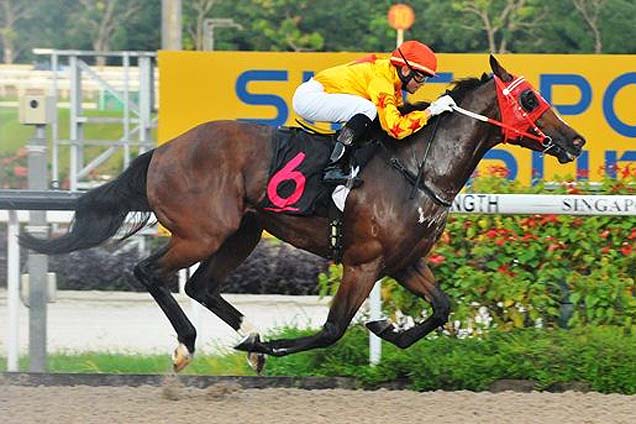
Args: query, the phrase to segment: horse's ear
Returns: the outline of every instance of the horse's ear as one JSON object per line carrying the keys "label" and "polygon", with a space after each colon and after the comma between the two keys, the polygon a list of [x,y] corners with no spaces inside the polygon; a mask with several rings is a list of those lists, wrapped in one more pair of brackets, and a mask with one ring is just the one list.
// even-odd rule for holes
{"label": "horse's ear", "polygon": [[491,54],[489,58],[490,65],[493,73],[497,76],[504,82],[509,82],[513,80],[513,77],[506,70],[503,66],[501,66],[495,57]]}

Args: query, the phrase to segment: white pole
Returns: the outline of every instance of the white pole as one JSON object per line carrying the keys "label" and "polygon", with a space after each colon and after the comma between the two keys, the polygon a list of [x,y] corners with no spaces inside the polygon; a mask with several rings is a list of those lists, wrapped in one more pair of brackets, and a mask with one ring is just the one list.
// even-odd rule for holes
{"label": "white pole", "polygon": [[[382,307],[381,292],[381,280],[378,280],[375,284],[369,296],[370,320],[372,321],[381,319],[382,314],[381,311]],[[381,359],[381,339],[372,333],[369,333],[369,363],[372,365],[377,365]],[[397,29],[396,47],[399,47],[403,43],[404,29]]]}
{"label": "white pole", "polygon": [[162,45],[162,49],[167,50],[182,50],[182,0],[162,0],[162,32],[161,37]]}
{"label": "white pole", "polygon": [[16,210],[9,210],[9,218],[7,240],[8,247],[7,262],[7,276],[8,288],[7,295],[8,317],[7,360],[7,371],[14,372],[18,371],[19,344],[18,340],[19,318],[18,312],[19,302],[19,275],[20,253],[17,238],[19,231],[19,224]]}
{"label": "white pole", "polygon": [[188,276],[188,270],[185,268],[178,271],[178,280],[179,294],[181,297],[185,297],[185,286]]}
{"label": "white pole", "polygon": [[[123,138],[125,139],[124,144],[124,169],[127,169],[130,163],[130,111],[129,105],[130,97],[130,86],[129,81],[130,59],[129,52],[125,52],[122,61],[124,76],[123,105]],[[144,89],[141,87],[140,91]]]}
{"label": "white pole", "polygon": [[402,29],[397,29],[397,36],[396,43],[396,47],[398,47],[403,43],[404,37],[404,30]]}
{"label": "white pole", "polygon": [[[381,302],[381,280],[378,280],[375,284],[369,296],[370,308],[370,317],[371,321],[377,320],[381,319],[381,311],[382,307]],[[372,333],[369,333],[369,363],[372,365],[378,365],[381,359],[381,339]]]}

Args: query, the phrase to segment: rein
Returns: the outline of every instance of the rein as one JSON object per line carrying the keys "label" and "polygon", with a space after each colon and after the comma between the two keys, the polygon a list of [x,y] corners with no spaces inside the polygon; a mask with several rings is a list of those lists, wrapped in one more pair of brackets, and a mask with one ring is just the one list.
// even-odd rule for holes
{"label": "rein", "polygon": [[512,126],[477,113],[464,109],[459,106],[452,106],[453,110],[468,117],[500,127],[514,132],[520,136],[532,139],[540,143],[546,149],[542,152],[545,152],[554,146],[551,137],[547,136],[541,137],[525,131],[520,130]]}
{"label": "rein", "polygon": [[[433,130],[429,141],[427,144],[423,158],[419,166],[417,177],[413,186],[410,194],[409,199],[413,199],[416,191],[420,184],[423,172],[424,166],[430,150],[430,148],[435,138],[436,133],[439,125],[440,118],[438,118],[435,123],[434,129]],[[434,198],[438,196],[432,197]]]}

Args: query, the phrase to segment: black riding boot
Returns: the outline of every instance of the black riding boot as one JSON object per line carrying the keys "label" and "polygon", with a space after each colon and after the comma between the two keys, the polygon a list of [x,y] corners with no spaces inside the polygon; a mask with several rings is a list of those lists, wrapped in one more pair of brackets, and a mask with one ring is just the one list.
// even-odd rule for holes
{"label": "black riding boot", "polygon": [[346,123],[340,132],[330,156],[330,160],[324,170],[322,181],[328,184],[332,184],[337,185],[342,184],[346,184],[351,177],[350,169],[343,170],[343,164],[341,160],[345,155],[346,147],[349,146],[363,138],[372,122],[365,114],[356,114]]}

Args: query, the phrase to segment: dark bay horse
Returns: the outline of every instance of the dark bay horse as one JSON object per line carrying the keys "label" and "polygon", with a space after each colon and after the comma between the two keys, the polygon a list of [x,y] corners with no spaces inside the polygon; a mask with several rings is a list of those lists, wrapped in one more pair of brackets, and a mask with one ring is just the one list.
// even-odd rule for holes
{"label": "dark bay horse", "polygon": [[[77,203],[74,222],[67,234],[51,240],[40,240],[26,234],[21,237],[21,244],[42,253],[59,254],[96,246],[115,235],[130,211],[153,211],[158,221],[172,233],[167,244],[135,267],[135,275],[161,307],[177,333],[179,344],[173,356],[174,369],[179,371],[191,361],[195,348],[196,330],[166,287],[166,278],[178,270],[200,262],[200,266],[185,285],[186,293],[222,319],[245,338],[236,348],[249,352],[263,364],[265,354],[280,356],[333,344],[341,337],[377,280],[390,275],[414,294],[432,303],[433,315],[408,330],[399,330],[386,320],[367,323],[370,331],[402,348],[406,348],[449,320],[450,302],[427,265],[425,257],[442,234],[452,200],[462,188],[486,152],[497,144],[507,141],[554,156],[562,163],[570,162],[579,155],[585,142],[583,137],[566,124],[525,80],[512,76],[491,56],[490,63],[494,76],[459,81],[450,93],[462,109],[474,112],[473,119],[457,112],[443,114],[418,132],[400,142],[386,138],[383,149],[371,159],[362,173],[365,184],[349,194],[344,214],[343,255],[343,276],[324,325],[316,334],[295,339],[262,341],[240,312],[222,298],[219,293],[225,276],[239,265],[257,245],[263,229],[297,247],[325,257],[331,256],[328,218],[318,216],[304,217],[270,213],[258,207],[265,195],[273,149],[273,127],[230,121],[211,122],[199,125],[168,143],[140,156],[116,179],[83,195]],[[414,191],[414,180],[423,161],[423,172]]]}

